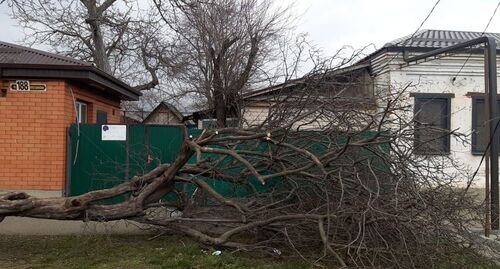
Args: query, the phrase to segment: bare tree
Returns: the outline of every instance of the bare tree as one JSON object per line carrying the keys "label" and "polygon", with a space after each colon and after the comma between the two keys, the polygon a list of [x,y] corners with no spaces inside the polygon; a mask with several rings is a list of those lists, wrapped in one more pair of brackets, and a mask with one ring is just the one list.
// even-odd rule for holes
{"label": "bare tree", "polygon": [[[467,229],[477,222],[482,206],[464,189],[455,188],[457,181],[464,180],[464,174],[450,173],[448,167],[461,167],[447,156],[418,155],[412,134],[422,126],[414,124],[413,111],[405,98],[412,85],[388,91],[389,85],[377,86],[373,94],[352,95],[357,84],[362,90],[366,81],[354,71],[325,69],[322,65],[301,80],[285,85],[272,93],[269,117],[260,123],[248,128],[223,128],[203,131],[199,136],[190,137],[185,133],[181,151],[173,163],[161,165],[146,174],[136,176],[118,186],[73,197],[39,199],[20,192],[0,195],[0,217],[19,216],[68,220],[100,220],[133,219],[172,232],[185,234],[206,245],[264,252],[272,255],[291,256],[304,259],[312,263],[344,267],[365,267],[428,268],[451,255],[459,255],[471,247],[481,248]],[[126,195],[126,200],[112,204],[100,203],[102,199]],[[226,193],[215,186],[228,183],[237,193]],[[459,133],[440,130],[439,134],[461,138]],[[180,214],[156,214],[154,209],[169,212],[176,210]],[[166,194],[174,195],[170,200],[161,200]],[[195,164],[187,164],[192,157]],[[193,186],[196,192],[188,192]]]}
{"label": "bare tree", "polygon": [[157,105],[158,97],[186,101],[199,105],[198,108],[213,109],[221,126],[226,126],[226,113],[238,114],[242,93],[257,84],[266,83],[279,72],[281,62],[273,63],[283,52],[280,48],[287,46],[283,43],[293,21],[287,9],[274,6],[272,1],[249,0],[241,1],[211,1],[153,0],[154,7],[141,8],[136,0],[81,0],[77,1],[21,0],[9,0],[8,4],[12,7],[12,15],[26,31],[24,42],[31,45],[47,45],[57,53],[94,63],[99,68],[133,85],[139,90],[156,89],[151,100],[144,97],[141,103],[124,103],[125,110],[138,110]]}
{"label": "bare tree", "polygon": [[25,42],[31,45],[47,45],[57,53],[94,63],[100,69],[116,76],[132,84],[136,84],[137,90],[145,90],[153,88],[159,84],[158,74],[160,65],[166,62],[159,56],[166,43],[162,39],[159,27],[159,21],[155,20],[155,12],[134,8],[135,1],[121,0],[82,0],[76,1],[64,0],[60,1],[42,0],[11,0],[6,2],[12,7],[12,17],[17,20],[26,31]]}
{"label": "bare tree", "polygon": [[[257,101],[265,104],[267,117],[254,123],[244,111],[252,102],[242,94],[266,77],[265,67],[284,50],[279,42],[289,18],[285,10],[275,10],[267,1],[250,0],[240,1],[219,0],[209,1],[155,0],[156,11],[139,25],[149,25],[145,29],[137,26],[125,9],[114,6],[115,1],[54,2],[42,0],[16,0],[13,4],[16,11],[36,33],[33,40],[46,41],[74,56],[84,59],[94,59],[93,49],[103,49],[108,58],[99,64],[130,75],[139,61],[156,81],[156,71],[167,65],[169,73],[208,103],[208,107],[215,110],[220,129],[205,130],[198,136],[188,136],[185,129],[181,150],[174,162],[160,165],[153,170],[109,189],[97,190],[73,197],[37,198],[22,192],[13,192],[0,195],[0,220],[8,216],[18,216],[67,220],[102,220],[131,219],[168,231],[185,234],[206,245],[264,252],[272,255],[293,256],[317,264],[345,267],[429,268],[442,259],[471,250],[484,250],[485,245],[478,245],[468,228],[478,223],[482,205],[464,189],[456,188],[456,183],[467,179],[461,166],[448,156],[421,155],[418,148],[440,137],[432,137],[415,144],[413,133],[427,127],[416,122],[406,97],[411,85],[395,89],[383,84],[368,92],[373,82],[358,74],[358,69],[342,69],[356,58],[357,52],[344,60],[340,55],[325,61],[313,61],[316,67],[302,79],[287,81]],[[246,128],[224,128],[229,110],[239,112]],[[174,33],[172,46],[168,47],[161,34],[163,29],[153,15],[157,12]],[[461,134],[444,130],[429,130],[431,134],[462,139]],[[303,52],[299,46],[294,63],[286,64],[285,71],[294,70]],[[213,182],[232,186],[236,193],[224,192]],[[106,199],[125,195],[125,200],[114,203],[101,203]],[[174,210],[180,214],[154,214],[158,211],[170,212]],[[132,61],[125,60],[130,55],[141,55]],[[46,15],[47,21],[36,21]],[[165,194],[173,197],[164,201]]]}
{"label": "bare tree", "polygon": [[273,6],[273,1],[247,0],[240,1],[220,0],[201,1],[181,0],[153,0],[166,24],[176,33],[173,50],[175,57],[171,57],[175,62],[178,69],[173,76],[184,84],[183,93],[191,93],[194,98],[201,97],[206,104],[205,108],[213,110],[216,115],[218,126],[222,127],[226,126],[226,119],[230,110],[233,114],[238,113],[242,93],[249,89],[250,85],[259,82],[266,66],[276,57],[278,41],[285,36],[291,22],[291,18],[286,9]]}

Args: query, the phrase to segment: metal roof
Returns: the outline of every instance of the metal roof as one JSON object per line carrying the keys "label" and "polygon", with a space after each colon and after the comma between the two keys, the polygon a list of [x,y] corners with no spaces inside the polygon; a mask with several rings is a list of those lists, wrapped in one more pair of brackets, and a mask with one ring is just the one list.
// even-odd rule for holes
{"label": "metal roof", "polygon": [[87,62],[27,47],[0,41],[0,77],[16,77],[51,78],[59,78],[83,81],[95,83],[106,89],[108,89],[115,93],[119,94],[120,98],[130,100],[138,100],[141,93],[129,85],[115,77],[99,69],[92,64]]}
{"label": "metal roof", "polygon": [[438,30],[421,30],[413,35],[408,35],[397,39],[385,44],[383,48],[405,47],[406,48],[441,48],[446,47],[484,36],[494,37],[497,42],[497,49],[500,49],[500,33],[486,33],[466,31]]}
{"label": "metal roof", "polygon": [[92,64],[86,62],[63,56],[47,52],[26,47],[14,44],[4,42],[0,41],[0,63],[17,64],[54,65],[81,66],[92,66]]}
{"label": "metal roof", "polygon": [[[285,82],[267,87],[251,91],[247,93],[243,94],[243,100],[248,100],[255,97],[271,93],[296,86],[303,85],[306,81],[306,79],[313,79],[314,77],[309,76],[305,76],[297,79],[289,80]],[[367,63],[362,64],[354,64],[354,65],[329,71],[326,74],[329,77],[333,76],[340,75],[351,72],[361,69],[366,68],[371,65]],[[320,74],[319,76],[321,77],[325,76],[325,74]]]}

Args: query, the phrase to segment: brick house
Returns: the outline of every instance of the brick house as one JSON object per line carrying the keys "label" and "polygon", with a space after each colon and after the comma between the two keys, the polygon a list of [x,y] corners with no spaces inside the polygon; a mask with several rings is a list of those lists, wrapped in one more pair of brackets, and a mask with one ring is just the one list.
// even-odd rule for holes
{"label": "brick house", "polygon": [[61,195],[65,185],[66,137],[67,127],[74,123],[121,123],[120,100],[138,100],[140,93],[118,79],[100,70],[89,63],[66,57],[8,43],[0,42],[0,190],[13,190],[46,191],[51,195]]}

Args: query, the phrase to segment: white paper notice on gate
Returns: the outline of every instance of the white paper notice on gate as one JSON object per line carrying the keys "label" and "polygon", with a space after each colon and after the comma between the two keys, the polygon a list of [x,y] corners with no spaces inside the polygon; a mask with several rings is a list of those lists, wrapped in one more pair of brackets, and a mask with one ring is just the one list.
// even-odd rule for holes
{"label": "white paper notice on gate", "polygon": [[102,140],[105,141],[126,141],[127,136],[126,134],[127,126],[125,125],[102,125],[101,128]]}

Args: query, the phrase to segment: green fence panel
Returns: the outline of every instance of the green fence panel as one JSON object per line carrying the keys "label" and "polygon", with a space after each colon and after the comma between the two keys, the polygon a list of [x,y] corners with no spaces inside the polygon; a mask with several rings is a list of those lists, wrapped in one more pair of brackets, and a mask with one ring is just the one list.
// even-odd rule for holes
{"label": "green fence panel", "polygon": [[121,183],[136,175],[142,175],[155,168],[159,163],[172,162],[179,152],[182,140],[182,130],[180,126],[134,125],[126,125],[126,140],[107,141],[102,139],[103,125],[89,124],[73,124],[68,131],[71,150],[67,160],[69,173],[67,195],[78,195],[94,190],[109,188]]}
{"label": "green fence panel", "polygon": [[68,161],[71,172],[70,188],[69,195],[78,195],[92,190],[101,189],[113,186],[121,182],[125,175],[124,165],[126,160],[125,147],[125,143],[121,141],[101,141],[101,126],[81,124],[73,126],[69,129],[72,148]]}
{"label": "green fence panel", "polygon": [[[181,126],[149,125],[126,125],[126,139],[122,141],[102,141],[102,125],[90,124],[75,124],[68,129],[70,153],[67,161],[68,170],[67,195],[79,195],[89,191],[113,187],[127,180],[136,175],[142,175],[152,170],[162,163],[170,163],[175,160],[181,148],[183,137],[183,132]],[[264,193],[278,187],[279,179],[269,180],[264,186],[254,178],[248,177],[249,182],[253,188],[217,179],[203,178],[207,183],[224,196],[233,197],[245,197],[253,193],[253,190]],[[328,149],[323,140],[329,137],[310,131],[287,142],[307,149],[316,154],[320,154]],[[387,165],[375,154],[363,148],[356,154],[361,158],[369,158],[377,168],[383,171],[388,171]],[[270,145],[266,142],[249,141],[238,146],[237,150],[250,149],[266,153]],[[234,159],[228,157],[219,166],[225,169],[225,173],[238,176],[244,168],[240,165],[228,166]],[[187,129],[188,136],[198,137],[203,130],[195,129]],[[346,138],[338,137],[329,146],[338,146],[346,143]],[[195,186],[188,185],[187,189],[182,189],[188,197],[194,192]],[[219,159],[220,154],[202,154],[202,158],[208,158]],[[166,200],[173,201],[178,198],[171,194],[165,197]],[[368,138],[374,133],[366,132],[359,135],[364,138]],[[307,137],[312,135],[319,140],[312,143]],[[388,153],[389,145],[381,145],[382,150]],[[197,163],[195,154],[188,163],[193,164]],[[123,197],[110,200],[106,202],[115,202],[122,201]],[[186,188],[186,184],[177,184],[176,189]]]}

